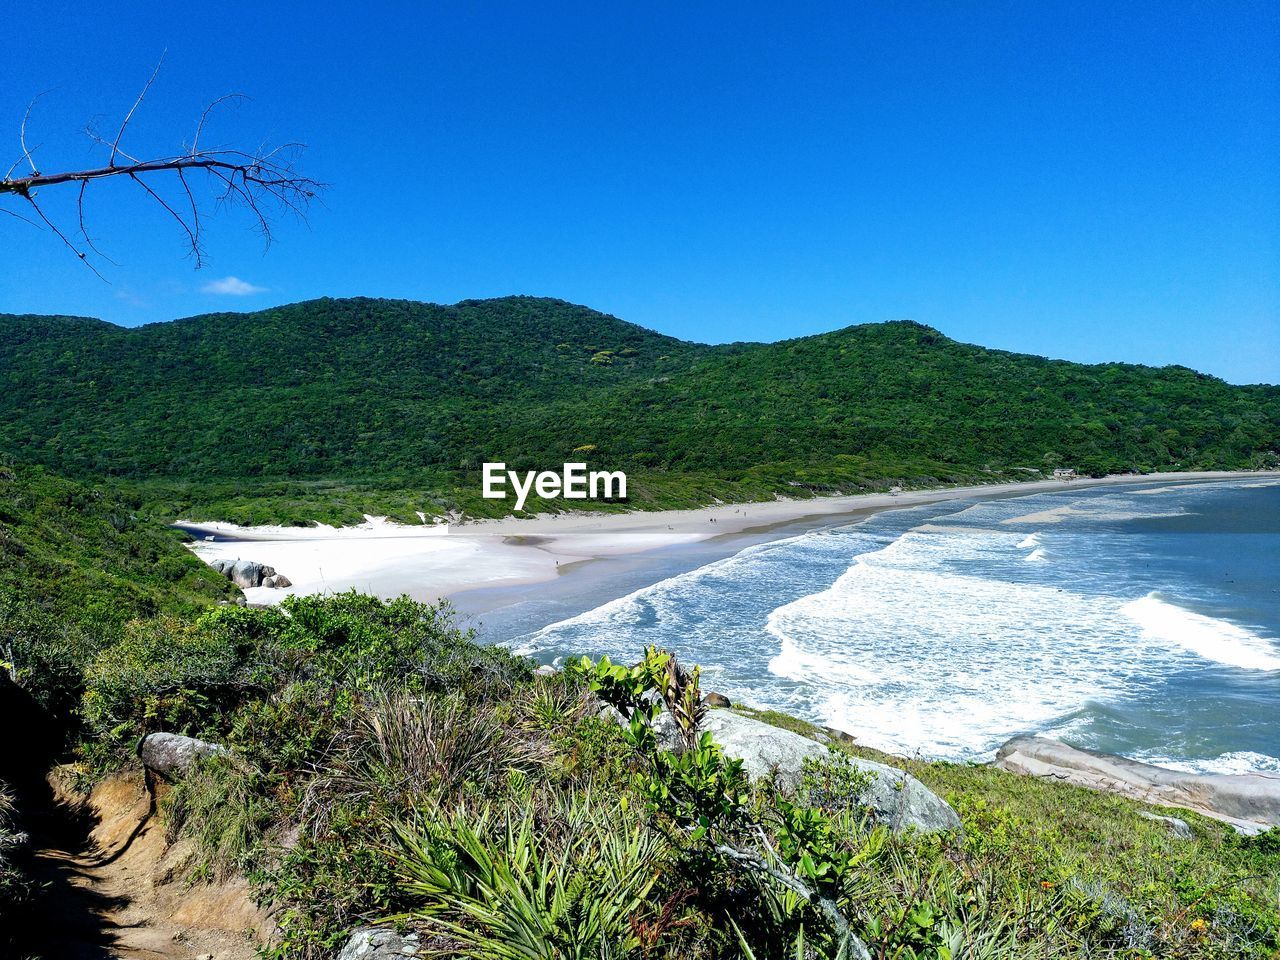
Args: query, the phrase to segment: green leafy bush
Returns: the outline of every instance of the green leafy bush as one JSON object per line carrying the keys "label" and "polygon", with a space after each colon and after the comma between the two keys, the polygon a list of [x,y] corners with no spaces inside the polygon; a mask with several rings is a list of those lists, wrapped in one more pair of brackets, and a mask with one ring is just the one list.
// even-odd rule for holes
{"label": "green leafy bush", "polygon": [[489,805],[479,809],[425,810],[412,825],[398,830],[401,847],[395,858],[407,893],[422,900],[409,915],[442,935],[451,953],[488,960],[589,960],[638,956],[642,940],[639,931],[652,907],[648,898],[669,851],[662,837],[625,810],[604,808],[590,795],[555,794],[537,798],[527,795],[496,810]]}

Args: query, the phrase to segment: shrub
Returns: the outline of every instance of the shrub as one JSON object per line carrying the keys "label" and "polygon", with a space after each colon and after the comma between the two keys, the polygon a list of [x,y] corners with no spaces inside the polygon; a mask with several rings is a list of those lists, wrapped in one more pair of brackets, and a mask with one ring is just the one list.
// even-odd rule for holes
{"label": "shrub", "polygon": [[101,652],[89,666],[82,709],[88,732],[94,737],[91,753],[102,759],[122,755],[143,734],[157,730],[200,735],[251,693],[265,694],[263,672],[256,660],[261,651],[248,644],[231,642],[223,632],[209,629],[204,619],[192,625],[169,619],[130,623],[123,640]]}
{"label": "shrub", "polygon": [[647,900],[668,849],[661,837],[625,811],[603,809],[590,795],[549,795],[542,816],[535,815],[532,804],[507,803],[500,809],[487,806],[477,811],[427,809],[413,825],[399,829],[400,850],[396,860],[408,893],[422,899],[409,915],[450,940],[456,955],[498,960],[594,960],[601,957],[623,958],[637,955],[641,944],[637,928],[652,910]]}

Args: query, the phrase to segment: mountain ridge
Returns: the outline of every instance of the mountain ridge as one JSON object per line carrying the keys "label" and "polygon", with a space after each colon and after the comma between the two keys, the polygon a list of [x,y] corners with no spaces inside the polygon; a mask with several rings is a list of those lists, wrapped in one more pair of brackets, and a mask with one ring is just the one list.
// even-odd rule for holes
{"label": "mountain ridge", "polygon": [[1065,466],[1090,473],[1259,467],[1280,463],[1280,386],[1235,385],[1185,367],[1117,363],[1081,364],[961,343],[916,320],[860,324],[789,340],[710,345],[684,341],[562,299],[516,296],[444,305],[376,298],[321,298],[248,313],[214,313],[131,328],[86,319],[0,315],[0,451],[68,475],[200,483],[208,480],[397,478],[413,484],[424,474],[452,476],[446,486],[468,485],[482,462],[495,459],[526,470],[577,458],[631,471],[639,480],[694,476],[739,484],[754,476],[751,497],[790,490],[854,490],[886,482],[950,482]]}
{"label": "mountain ridge", "polygon": [[114,331],[140,331],[219,319],[248,319],[279,311],[329,304],[378,304],[418,306],[443,310],[522,302],[550,304],[588,312],[632,329],[677,343],[713,349],[733,347],[777,346],[841,334],[870,327],[892,327],[915,328],[958,345],[976,347],[992,353],[1092,368],[1119,367],[1146,370],[1186,370],[1205,378],[1240,387],[1280,387],[1280,384],[1261,382],[1237,384],[1185,364],[1151,364],[1134,361],[1109,360],[1089,362],[987,346],[953,338],[938,328],[914,319],[900,318],[852,323],[830,330],[775,340],[739,340],[714,343],[683,339],[562,298],[524,294],[511,294],[488,298],[467,298],[451,303],[404,298],[363,296],[335,297],[324,296],[289,302],[251,311],[212,311],[129,326],[101,318],[76,315],[0,313],[0,325],[13,320],[72,322],[104,327]]}

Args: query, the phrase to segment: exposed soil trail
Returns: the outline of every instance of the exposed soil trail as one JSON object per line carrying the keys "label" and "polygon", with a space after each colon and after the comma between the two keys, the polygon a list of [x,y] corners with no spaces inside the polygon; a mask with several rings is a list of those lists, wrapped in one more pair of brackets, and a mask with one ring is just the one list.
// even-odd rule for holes
{"label": "exposed soil trail", "polygon": [[160,819],[151,814],[151,804],[140,775],[115,778],[98,786],[87,800],[68,795],[50,782],[49,803],[31,825],[37,842],[35,870],[50,892],[30,917],[30,955],[47,960],[180,960],[212,957],[218,960],[253,960],[260,937],[270,926],[268,918],[252,905],[245,882],[239,879],[220,884],[187,884],[193,853],[190,843],[168,844]]}

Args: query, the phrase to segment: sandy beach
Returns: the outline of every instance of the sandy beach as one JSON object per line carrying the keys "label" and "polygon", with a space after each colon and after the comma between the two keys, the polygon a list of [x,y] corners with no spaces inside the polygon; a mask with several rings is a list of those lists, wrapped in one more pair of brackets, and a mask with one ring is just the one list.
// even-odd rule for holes
{"label": "sandy beach", "polygon": [[178,522],[198,539],[190,547],[203,561],[247,559],[271,565],[293,581],[289,589],[251,588],[245,594],[251,603],[275,603],[290,595],[358,590],[387,598],[405,594],[428,602],[476,589],[545,583],[587,561],[643,552],[767,529],[800,521],[829,518],[832,523],[878,511],[965,498],[1028,495],[1058,490],[1153,482],[1181,484],[1224,479],[1275,478],[1277,473],[1193,472],[1036,481],[752,503],[711,505],[700,509],[610,514],[579,512],[445,524],[404,525],[373,517],[353,527],[243,527],[230,523]]}

